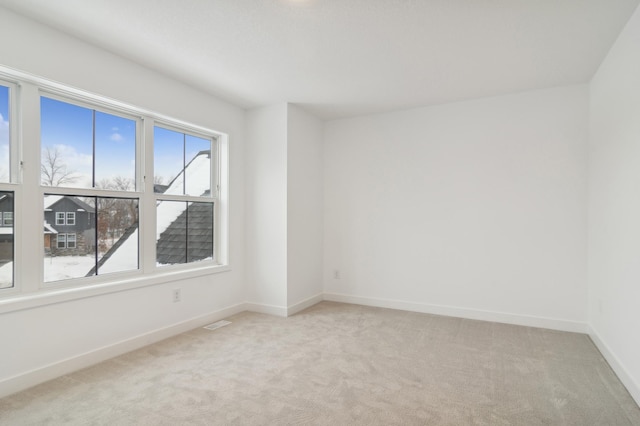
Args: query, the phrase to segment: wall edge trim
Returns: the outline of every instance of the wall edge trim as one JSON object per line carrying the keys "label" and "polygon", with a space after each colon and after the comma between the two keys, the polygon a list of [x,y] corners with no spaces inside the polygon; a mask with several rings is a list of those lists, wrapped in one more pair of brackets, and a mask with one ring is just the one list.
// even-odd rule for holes
{"label": "wall edge trim", "polygon": [[366,297],[335,293],[324,293],[324,300],[370,306],[447,316],[469,319],[503,323],[571,332],[588,334],[588,323],[563,319],[550,318],[491,311],[479,310],[460,307],[410,302],[400,300]]}
{"label": "wall edge trim", "polygon": [[291,316],[324,300],[324,293],[318,293],[318,294],[288,306],[287,309],[287,316]]}
{"label": "wall edge trim", "polygon": [[640,406],[640,384],[635,381],[625,366],[605,342],[595,328],[591,325],[589,325],[589,336],[596,347],[601,353],[614,372],[618,377],[636,403]]}

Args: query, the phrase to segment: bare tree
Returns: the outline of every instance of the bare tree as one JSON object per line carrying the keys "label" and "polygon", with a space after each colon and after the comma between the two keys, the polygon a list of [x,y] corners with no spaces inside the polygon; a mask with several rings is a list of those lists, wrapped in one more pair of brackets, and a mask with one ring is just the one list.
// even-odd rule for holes
{"label": "bare tree", "polygon": [[41,175],[41,184],[47,186],[59,186],[61,185],[75,182],[77,178],[74,174],[74,170],[69,170],[62,158],[62,155],[58,147],[54,147],[46,146],[42,152]]}
{"label": "bare tree", "polygon": [[[138,200],[124,197],[96,197],[97,209],[98,246],[101,252],[106,252],[123,234],[127,229],[135,224],[138,220]],[[134,179],[120,176],[102,179],[96,185],[97,188],[108,190],[121,191],[131,191],[135,189],[135,183]]]}

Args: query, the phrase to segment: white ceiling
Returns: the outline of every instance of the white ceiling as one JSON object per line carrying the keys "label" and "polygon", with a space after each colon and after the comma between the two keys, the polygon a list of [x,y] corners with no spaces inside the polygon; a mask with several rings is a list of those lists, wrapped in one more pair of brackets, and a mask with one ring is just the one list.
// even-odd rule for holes
{"label": "white ceiling", "polygon": [[300,104],[320,117],[329,119],[548,87],[588,82],[640,0],[179,0],[0,0],[2,6],[80,38],[246,108],[286,101]]}

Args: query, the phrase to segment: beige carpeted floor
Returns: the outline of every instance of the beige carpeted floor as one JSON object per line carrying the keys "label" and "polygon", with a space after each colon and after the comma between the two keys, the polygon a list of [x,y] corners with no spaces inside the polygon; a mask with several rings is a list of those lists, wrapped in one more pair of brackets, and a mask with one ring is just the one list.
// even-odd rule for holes
{"label": "beige carpeted floor", "polygon": [[214,331],[200,328],[0,400],[0,425],[285,425],[290,424],[355,425],[640,425],[640,410],[586,335],[335,303],[324,302],[288,319],[246,312],[228,319],[234,323]]}

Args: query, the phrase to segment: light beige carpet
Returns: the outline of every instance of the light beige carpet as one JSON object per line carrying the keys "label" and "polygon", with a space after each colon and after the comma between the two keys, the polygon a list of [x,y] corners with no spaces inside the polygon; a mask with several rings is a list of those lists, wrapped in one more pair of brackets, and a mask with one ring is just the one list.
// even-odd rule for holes
{"label": "light beige carpet", "polygon": [[335,303],[324,302],[288,319],[246,312],[229,318],[234,323],[214,331],[197,329],[0,400],[0,425],[294,425],[298,424],[345,425],[640,425],[640,410],[586,335]]}

